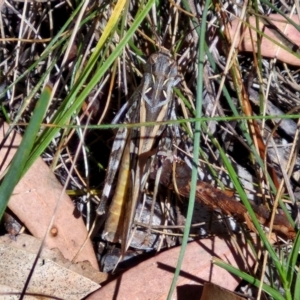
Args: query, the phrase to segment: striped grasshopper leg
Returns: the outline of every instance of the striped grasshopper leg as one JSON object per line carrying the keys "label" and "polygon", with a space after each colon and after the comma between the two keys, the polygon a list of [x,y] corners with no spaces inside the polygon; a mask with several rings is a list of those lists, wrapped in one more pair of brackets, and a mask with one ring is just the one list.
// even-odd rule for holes
{"label": "striped grasshopper leg", "polygon": [[115,243],[118,242],[123,233],[122,231],[124,218],[124,211],[126,206],[125,203],[125,199],[128,191],[130,171],[130,143],[127,142],[123,154],[121,162],[118,176],[117,185],[110,207],[109,207],[107,219],[105,223],[104,236],[107,241]]}

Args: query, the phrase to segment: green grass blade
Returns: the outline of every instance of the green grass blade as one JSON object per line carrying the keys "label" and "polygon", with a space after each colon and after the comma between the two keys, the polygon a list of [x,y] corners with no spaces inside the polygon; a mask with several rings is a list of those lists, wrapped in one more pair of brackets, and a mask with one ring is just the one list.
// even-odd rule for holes
{"label": "green grass blade", "polygon": [[18,78],[5,89],[0,93],[0,97],[2,96],[15,85],[27,76],[34,69],[43,61],[48,57],[49,53],[50,52],[57,46],[56,43],[59,44],[63,43],[67,37],[62,35],[63,33],[67,28],[74,20],[76,16],[80,10],[82,5],[85,1],[82,1],[79,6],[75,9],[71,16],[66,21],[62,27],[59,31],[50,42],[39,58],[24,72],[18,76]]}
{"label": "green grass blade", "polygon": [[[196,183],[198,178],[198,174],[197,170],[199,153],[200,144],[201,128],[201,122],[197,121],[195,124],[194,140],[193,151],[193,163],[191,183],[191,190],[190,192],[188,209],[186,221],[181,248],[175,272],[171,286],[168,295],[168,299],[172,299],[172,295],[175,288],[183,260],[188,238],[191,225],[192,217],[193,212],[196,192]],[[206,20],[208,8],[210,1],[206,1],[202,20],[200,36],[199,51],[198,77],[197,84],[196,114],[196,118],[200,118],[202,114],[202,104],[203,82],[202,73],[203,75],[204,61],[204,45],[201,41],[205,40]]]}
{"label": "green grass blade", "polygon": [[284,18],[285,18],[287,22],[293,26],[300,32],[300,25],[296,23],[291,19],[289,18],[287,14],[286,14],[280,9],[279,9],[274,5],[267,0],[261,0],[261,4],[262,3],[266,5],[270,8],[275,11],[279,14]]}
{"label": "green grass blade", "polygon": [[[132,123],[124,124],[126,123],[114,124],[107,124],[93,125],[89,125],[89,129],[105,130],[109,129],[130,128],[130,129],[135,128],[139,128],[142,126],[154,126],[158,124],[163,125],[177,125],[189,123],[194,123],[198,121],[202,122],[215,121],[229,121],[252,120],[273,120],[278,118],[287,119],[299,119],[300,115],[287,115],[265,116],[258,115],[256,116],[222,116],[208,117],[194,118],[184,119],[170,120],[159,122],[155,122]],[[85,128],[85,125],[61,124],[63,125],[52,124],[48,127],[62,129],[66,128],[70,129]],[[48,125],[43,125],[46,127]]]}
{"label": "green grass blade", "polygon": [[[57,127],[47,128],[45,130],[39,138],[37,145],[33,150],[33,151],[26,166],[27,169],[32,163],[45,149],[61,128],[60,126],[64,126],[68,121],[76,110],[80,107],[95,86],[115,60],[128,42],[130,40],[141,23],[147,15],[153,4],[155,0],[150,0],[140,12],[131,26],[124,37],[117,46],[101,67],[97,70],[92,80],[88,82],[81,94],[77,96],[78,91],[84,86],[85,81],[90,73],[91,69],[90,67],[88,69],[81,78],[81,79],[77,81],[69,95],[66,99],[63,104],[62,112],[60,112],[56,115],[52,121]],[[97,57],[93,56],[92,60],[97,62]],[[88,62],[88,67],[90,64]]]}
{"label": "green grass blade", "polygon": [[[251,284],[257,287],[259,287],[261,283],[259,280],[248,274],[230,265],[219,259],[214,257],[212,261],[214,264],[241,278],[245,280]],[[277,300],[284,300],[287,299],[278,292],[278,291],[265,284],[262,284],[262,289],[267,293]]]}
{"label": "green grass blade", "polygon": [[293,246],[288,258],[286,267],[287,279],[288,287],[290,288],[293,282],[293,280],[294,276],[297,272],[295,267],[298,259],[299,254],[300,242],[300,231],[298,231],[296,238],[293,244]]}
{"label": "green grass blade", "polygon": [[[280,262],[280,261],[262,228],[249,202],[246,194],[233,167],[231,163],[224,152],[220,150],[220,154],[225,167],[228,171],[230,177],[240,197],[242,202],[246,208],[249,215],[264,244],[274,262],[275,266],[278,271],[284,285],[286,282],[286,275]],[[220,146],[219,150],[222,148]]]}
{"label": "green grass blade", "polygon": [[34,111],[24,135],[19,147],[17,151],[12,160],[7,173],[0,187],[0,220],[1,220],[11,195],[16,185],[24,173],[23,170],[32,148],[36,139],[41,124],[49,103],[51,94],[51,88],[48,86],[46,86],[39,99],[35,107]]}
{"label": "green grass blade", "polygon": [[300,274],[298,269],[297,276],[295,282],[295,286],[293,295],[294,299],[295,300],[300,300]]}

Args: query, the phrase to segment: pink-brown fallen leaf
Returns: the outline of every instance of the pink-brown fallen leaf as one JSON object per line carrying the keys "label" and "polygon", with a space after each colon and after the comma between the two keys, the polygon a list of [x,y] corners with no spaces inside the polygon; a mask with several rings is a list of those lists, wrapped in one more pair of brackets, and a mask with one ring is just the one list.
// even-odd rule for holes
{"label": "pink-brown fallen leaf", "polygon": [[[81,217],[74,216],[74,206],[68,195],[62,192],[62,187],[48,167],[40,157],[21,180],[16,187],[10,200],[8,206],[34,236],[41,239],[45,236],[48,226],[53,215],[57,201],[60,201],[58,209],[56,212],[54,223],[46,240],[46,244],[50,249],[55,248],[59,249],[66,259],[75,261],[75,262],[88,260],[94,268],[98,270],[98,265],[91,241],[89,239],[80,253],[76,256],[81,247],[84,243],[88,234],[83,221]],[[21,141],[21,136],[13,131],[0,149],[0,159],[1,163],[0,176],[2,175],[15,153]],[[0,129],[0,140],[2,141],[9,128],[7,124],[3,123]]]}
{"label": "pink-brown fallen leaf", "polygon": [[[211,282],[232,291],[237,287],[240,280],[226,271],[212,264],[212,257],[216,256],[221,259],[242,270],[246,270],[242,259],[235,246],[228,240],[215,237],[210,239],[205,239],[193,242],[187,245],[183,263],[180,275],[175,292],[172,299],[181,299],[200,300],[204,282]],[[107,299],[116,299],[120,300],[131,299],[166,299],[177,263],[180,247],[177,247],[161,253],[131,269],[89,296],[86,300]],[[254,261],[250,251],[245,250],[244,242],[237,241],[237,243],[244,251],[246,260],[250,266]]]}
{"label": "pink-brown fallen leaf", "polygon": [[[99,285],[98,283],[106,279],[106,274],[97,271],[90,266],[88,262],[72,263],[64,258],[58,249],[51,250],[44,246],[37,263],[34,271],[30,278],[30,282],[25,293],[34,293],[40,295],[50,295],[54,297],[71,300],[81,299],[90,293],[98,289]],[[6,297],[1,294],[1,286],[10,287],[10,292],[21,292],[32,268],[33,263],[39,250],[41,240],[29,235],[21,234],[16,237],[16,240],[12,240],[8,235],[0,237],[0,251],[1,255],[0,266],[0,291],[1,299],[11,299],[11,297]],[[46,299],[46,297],[38,296],[34,299]],[[29,299],[27,296],[25,299]]]}
{"label": "pink-brown fallen leaf", "polygon": [[[300,66],[300,60],[292,54],[288,52],[281,48],[265,37],[263,37],[261,44],[261,50],[262,56],[273,58],[277,57],[281,61],[293,65]],[[272,14],[268,16],[268,17],[277,28],[290,40],[296,45],[300,46],[300,32],[293,26],[287,23],[287,21],[280,15],[276,14]],[[242,25],[238,39],[235,46],[241,51],[245,51],[252,52],[253,48],[250,35],[250,30],[253,39],[255,47],[254,51],[257,51],[256,47],[257,39],[256,41],[257,36],[256,31],[251,29],[251,31],[246,25]],[[279,43],[281,42],[278,37],[273,33],[275,32],[271,30],[260,21],[259,23],[260,28],[264,33],[267,36],[275,40]],[[234,19],[228,28],[232,39],[236,32],[238,24],[241,20]],[[256,27],[255,23],[256,21],[255,17],[250,17],[249,22],[254,28]],[[291,18],[295,23],[299,24],[299,19],[297,15],[293,15]]]}

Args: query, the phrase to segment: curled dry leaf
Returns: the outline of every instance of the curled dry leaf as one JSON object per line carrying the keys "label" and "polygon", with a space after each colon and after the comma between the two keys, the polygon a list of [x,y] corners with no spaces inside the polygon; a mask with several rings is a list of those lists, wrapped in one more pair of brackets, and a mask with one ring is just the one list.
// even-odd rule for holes
{"label": "curled dry leaf", "polygon": [[[256,232],[255,227],[248,215],[247,210],[243,204],[235,199],[235,198],[205,182],[198,180],[196,188],[196,201],[204,204],[213,210],[221,210],[226,215],[234,216],[239,221],[244,222],[248,225],[249,229]],[[182,197],[188,197],[191,189],[190,181],[191,175],[190,177],[191,169],[185,164],[176,164],[175,178],[178,192]],[[273,223],[273,231],[285,238],[292,239],[296,238],[296,232],[286,217],[280,214],[276,214]],[[271,212],[266,207],[257,205],[252,201],[248,200],[253,209],[260,224],[270,228]],[[164,163],[164,171],[161,179],[161,183],[171,189],[174,189],[174,186],[170,179],[172,178],[172,169],[170,161],[166,160]]]}
{"label": "curled dry leaf", "polygon": [[[88,260],[94,268],[98,270],[98,265],[91,241],[88,239],[84,246],[88,233],[81,217],[75,217],[74,212],[74,206],[69,196],[62,192],[62,187],[48,167],[40,157],[21,180],[16,187],[10,200],[8,206],[34,236],[41,239],[45,236],[48,226],[53,215],[57,201],[60,201],[55,216],[54,223],[46,240],[46,244],[50,249],[55,248],[59,249],[66,259],[75,261],[75,262]],[[5,142],[1,147],[0,152],[1,167],[0,174],[2,175],[15,153],[21,141],[21,137],[14,130]],[[0,140],[2,141],[9,127],[5,122],[1,127],[0,134]],[[80,248],[84,245],[83,249]]]}

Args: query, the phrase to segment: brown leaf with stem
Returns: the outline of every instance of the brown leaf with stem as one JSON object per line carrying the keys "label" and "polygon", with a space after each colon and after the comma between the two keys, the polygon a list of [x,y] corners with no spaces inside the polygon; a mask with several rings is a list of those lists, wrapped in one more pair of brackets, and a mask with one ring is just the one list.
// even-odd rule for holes
{"label": "brown leaf with stem", "polygon": [[[196,201],[204,204],[213,210],[217,210],[226,215],[232,216],[240,222],[245,222],[250,230],[255,231],[255,227],[252,222],[244,205],[233,197],[228,196],[227,192],[220,190],[205,182],[198,180],[196,190]],[[175,177],[178,194],[188,199],[191,187],[190,185],[191,171],[189,167],[182,163],[176,163],[176,171]],[[273,227],[273,231],[282,236],[289,239],[294,239],[296,235],[295,230],[285,216],[280,214],[276,214],[274,220]],[[249,201],[252,207],[260,224],[270,227],[271,213],[264,205],[256,205],[253,201]],[[161,178],[161,183],[170,189],[174,190],[174,185],[171,181],[172,175],[172,165],[169,160],[165,160],[164,165],[164,171]]]}

